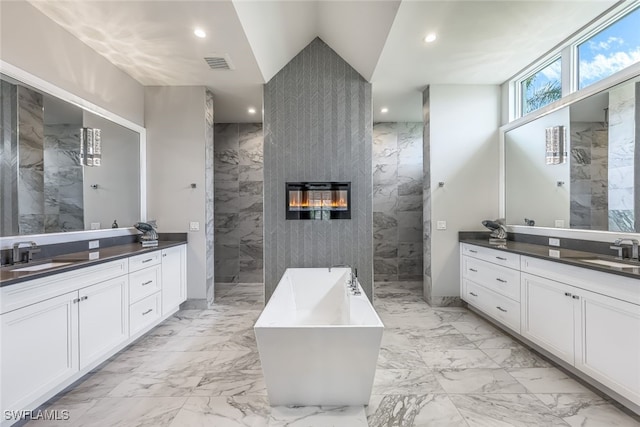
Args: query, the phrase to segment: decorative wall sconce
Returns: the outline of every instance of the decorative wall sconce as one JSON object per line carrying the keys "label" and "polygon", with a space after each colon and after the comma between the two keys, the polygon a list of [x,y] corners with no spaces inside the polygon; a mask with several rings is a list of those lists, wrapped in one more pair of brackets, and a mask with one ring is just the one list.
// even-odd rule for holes
{"label": "decorative wall sconce", "polygon": [[94,128],[81,128],[80,160],[82,165],[96,167],[101,165],[101,130]]}
{"label": "decorative wall sconce", "polygon": [[554,165],[566,163],[567,158],[566,143],[566,126],[553,126],[545,129],[546,133],[546,142],[545,146],[546,148],[545,163],[548,165]]}

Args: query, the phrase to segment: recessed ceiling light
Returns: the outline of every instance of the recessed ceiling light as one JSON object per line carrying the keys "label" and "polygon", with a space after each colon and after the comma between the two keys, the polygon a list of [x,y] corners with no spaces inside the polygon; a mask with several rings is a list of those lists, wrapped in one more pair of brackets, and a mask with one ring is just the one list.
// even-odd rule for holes
{"label": "recessed ceiling light", "polygon": [[424,40],[426,43],[430,43],[435,41],[437,39],[437,35],[435,33],[431,33],[427,35]]}
{"label": "recessed ceiling light", "polygon": [[248,109],[248,113],[250,114],[254,114],[256,113],[256,109],[251,107],[251,108]]}
{"label": "recessed ceiling light", "polygon": [[206,33],[203,29],[199,28],[195,28],[194,31],[194,35],[197,37],[201,38],[205,38],[206,37]]}
{"label": "recessed ceiling light", "polygon": [[382,114],[383,112],[383,114],[388,112],[388,108],[384,107],[380,110]]}

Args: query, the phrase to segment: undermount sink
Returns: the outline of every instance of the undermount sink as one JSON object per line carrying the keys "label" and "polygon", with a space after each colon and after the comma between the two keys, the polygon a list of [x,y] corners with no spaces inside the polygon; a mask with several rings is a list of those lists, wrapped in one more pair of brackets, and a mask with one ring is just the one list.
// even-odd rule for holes
{"label": "undermount sink", "polygon": [[34,265],[18,268],[11,269],[11,271],[16,272],[31,272],[44,270],[59,267],[66,265],[71,264],[71,262],[49,262],[47,263]]}
{"label": "undermount sink", "polygon": [[581,259],[581,261],[589,263],[607,266],[611,267],[622,268],[640,268],[640,265],[637,266],[618,262],[598,259]]}

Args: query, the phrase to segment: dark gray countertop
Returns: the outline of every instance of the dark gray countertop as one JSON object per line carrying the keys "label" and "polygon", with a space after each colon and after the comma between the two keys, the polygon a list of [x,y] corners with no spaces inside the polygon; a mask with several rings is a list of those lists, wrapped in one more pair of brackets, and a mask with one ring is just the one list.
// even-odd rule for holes
{"label": "dark gray countertop", "polygon": [[[589,269],[633,278],[640,279],[640,263],[634,263],[627,260],[621,260],[614,257],[599,254],[595,253],[570,249],[552,247],[541,245],[508,240],[505,245],[498,245],[489,243],[488,239],[464,238],[460,238],[460,242],[518,254],[552,261]],[[623,268],[599,265],[583,261],[581,259],[597,259],[611,261],[618,263],[628,264],[630,268]],[[559,256],[550,256],[550,250],[559,251]]]}
{"label": "dark gray countertop", "polygon": [[[27,264],[22,264],[4,267],[0,268],[0,287],[11,285],[30,280],[44,277],[115,260],[128,257],[151,252],[187,243],[186,241],[159,241],[158,246],[150,248],[142,248],[139,243],[133,243],[108,247],[95,250],[72,253],[58,256],[51,259],[41,260]],[[45,270],[29,272],[16,272],[11,270],[32,265],[44,264],[51,261],[64,262],[72,262],[70,264]],[[93,260],[89,259],[89,252],[93,253],[98,252],[100,258]]]}

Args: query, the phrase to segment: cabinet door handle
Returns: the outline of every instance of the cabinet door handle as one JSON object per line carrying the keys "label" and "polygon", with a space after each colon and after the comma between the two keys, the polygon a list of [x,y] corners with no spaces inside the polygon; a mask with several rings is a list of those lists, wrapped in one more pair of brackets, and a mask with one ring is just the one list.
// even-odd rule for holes
{"label": "cabinet door handle", "polygon": [[151,309],[149,309],[141,314],[143,315],[143,316],[148,314],[152,312],[154,310],[150,308]]}
{"label": "cabinet door handle", "polygon": [[75,304],[79,302],[81,300],[78,298],[74,298],[72,301],[73,304]]}
{"label": "cabinet door handle", "polygon": [[88,296],[84,296],[80,298],[80,301],[84,301],[88,299]]}
{"label": "cabinet door handle", "polygon": [[147,259],[142,261],[142,263],[146,263],[151,261],[154,259],[150,258],[152,259]]}
{"label": "cabinet door handle", "polygon": [[471,294],[472,296],[477,297],[478,295],[472,292],[470,292],[470,296]]}
{"label": "cabinet door handle", "polygon": [[477,253],[477,251],[475,250],[469,249],[468,251],[472,253]]}
{"label": "cabinet door handle", "polygon": [[507,258],[496,256],[496,259],[504,261],[508,260],[507,259]]}
{"label": "cabinet door handle", "polygon": [[472,268],[469,268],[469,270],[473,272],[477,272],[477,270]]}
{"label": "cabinet door handle", "polygon": [[503,279],[499,278],[496,278],[497,281],[503,283],[507,283],[507,281]]}
{"label": "cabinet door handle", "polygon": [[143,283],[142,282],[142,286],[145,286],[149,284],[153,283],[153,280],[149,280],[147,281]]}
{"label": "cabinet door handle", "polygon": [[572,294],[568,292],[565,292],[564,295],[570,297],[572,296]]}
{"label": "cabinet door handle", "polygon": [[502,312],[506,312],[505,313],[508,311],[499,306],[495,307]]}
{"label": "cabinet door handle", "polygon": [[577,300],[577,299],[581,298],[577,295],[572,295],[572,298]]}
{"label": "cabinet door handle", "polygon": [[168,255],[166,254],[161,255],[164,257],[165,257]]}

